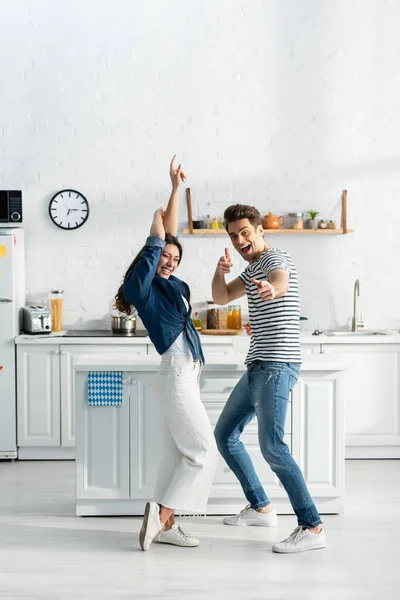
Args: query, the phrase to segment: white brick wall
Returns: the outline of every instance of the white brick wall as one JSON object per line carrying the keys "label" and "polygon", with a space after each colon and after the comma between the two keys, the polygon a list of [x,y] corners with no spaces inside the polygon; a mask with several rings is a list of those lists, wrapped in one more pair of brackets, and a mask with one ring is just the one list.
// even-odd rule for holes
{"label": "white brick wall", "polygon": [[[399,112],[399,4],[382,0],[287,0],[151,1],[5,0],[1,3],[0,70],[0,186],[6,189],[23,188],[25,226],[27,233],[27,286],[31,298],[43,298],[54,285],[65,288],[65,326],[106,326],[110,302],[125,269],[145,238],[153,211],[168,198],[168,161],[175,151],[186,168],[197,214],[221,214],[227,204],[238,201],[255,204],[264,214],[270,210],[278,214],[315,207],[327,218],[338,218],[341,189],[348,188],[349,224],[357,233],[348,236],[311,239],[299,236],[275,237],[267,241],[289,250],[298,266],[302,292],[302,313],[321,327],[347,324],[352,310],[352,291],[355,278],[360,278],[362,308],[367,327],[398,327],[400,323],[400,287],[396,257],[400,248],[398,194],[400,179],[398,152]],[[196,302],[210,295],[211,274],[227,240],[219,238],[184,238],[185,256],[179,273],[193,288]],[[91,205],[91,217],[81,230],[65,233],[51,224],[47,212],[50,197],[64,187],[76,188],[86,195]],[[181,217],[185,221],[184,196]],[[242,266],[235,260],[236,274]]]}

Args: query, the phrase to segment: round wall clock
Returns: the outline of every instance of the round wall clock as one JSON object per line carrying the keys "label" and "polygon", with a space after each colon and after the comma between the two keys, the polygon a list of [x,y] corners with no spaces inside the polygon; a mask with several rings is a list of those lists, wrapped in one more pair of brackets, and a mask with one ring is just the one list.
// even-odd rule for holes
{"label": "round wall clock", "polygon": [[89,214],[89,205],[87,199],[78,191],[70,189],[66,189],[55,194],[50,201],[49,206],[49,215],[54,224],[62,229],[69,230],[73,230],[82,226],[88,218]]}

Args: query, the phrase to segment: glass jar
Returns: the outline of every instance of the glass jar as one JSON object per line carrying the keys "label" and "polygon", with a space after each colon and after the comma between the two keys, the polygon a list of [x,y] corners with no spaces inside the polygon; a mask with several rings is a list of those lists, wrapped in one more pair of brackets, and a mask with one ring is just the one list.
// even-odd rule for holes
{"label": "glass jar", "polygon": [[228,309],[225,307],[223,307],[219,309],[219,328],[222,329],[227,329],[227,321]]}
{"label": "glass jar", "polygon": [[53,289],[50,293],[50,308],[51,312],[52,332],[63,332],[62,316],[63,318],[63,296],[64,290]]}
{"label": "glass jar", "polygon": [[227,325],[227,329],[237,330],[241,330],[242,326],[241,319],[241,307],[238,305],[228,305]]}
{"label": "glass jar", "polygon": [[215,304],[210,303],[208,304],[207,313],[207,329],[219,329],[219,310]]}
{"label": "glass jar", "polygon": [[292,212],[294,213],[288,213],[289,221],[289,228],[296,229],[300,230],[304,228],[304,220],[303,222],[304,213],[300,212],[296,213]]}
{"label": "glass jar", "polygon": [[320,220],[319,224],[319,228],[322,229],[326,229],[328,225],[327,221],[325,220]]}

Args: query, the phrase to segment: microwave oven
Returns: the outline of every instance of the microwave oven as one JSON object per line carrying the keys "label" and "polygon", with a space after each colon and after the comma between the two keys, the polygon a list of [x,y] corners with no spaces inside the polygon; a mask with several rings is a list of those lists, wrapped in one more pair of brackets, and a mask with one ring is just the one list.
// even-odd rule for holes
{"label": "microwave oven", "polygon": [[22,223],[22,192],[17,190],[12,191],[0,190],[0,225],[9,224],[13,226]]}

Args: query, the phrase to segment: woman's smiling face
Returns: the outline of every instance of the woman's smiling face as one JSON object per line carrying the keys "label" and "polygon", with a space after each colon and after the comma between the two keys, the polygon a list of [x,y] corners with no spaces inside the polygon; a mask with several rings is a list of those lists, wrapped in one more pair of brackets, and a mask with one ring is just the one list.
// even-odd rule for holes
{"label": "woman's smiling face", "polygon": [[157,274],[163,278],[168,279],[172,273],[176,270],[180,260],[180,254],[179,249],[176,245],[172,244],[166,244],[162,251],[159,262],[157,268]]}

